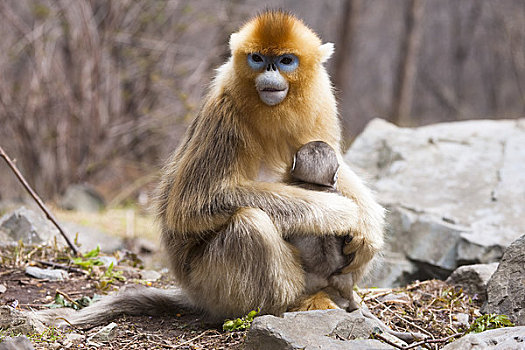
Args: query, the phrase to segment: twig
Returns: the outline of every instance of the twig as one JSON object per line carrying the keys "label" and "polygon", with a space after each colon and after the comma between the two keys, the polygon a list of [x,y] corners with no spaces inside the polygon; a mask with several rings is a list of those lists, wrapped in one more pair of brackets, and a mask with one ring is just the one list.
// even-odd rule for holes
{"label": "twig", "polygon": [[69,271],[74,272],[85,274],[89,274],[87,271],[70,266],[65,265],[56,263],[39,260],[32,260],[38,263],[43,265],[61,269]]}
{"label": "twig", "polygon": [[407,348],[399,345],[382,336],[382,335],[378,333],[374,333],[373,335],[374,337],[379,339],[392,346],[393,346],[398,349],[404,350]]}
{"label": "twig", "polygon": [[390,345],[402,350],[406,350],[410,349],[415,348],[421,345],[428,344],[443,343],[453,338],[464,335],[464,333],[457,333],[444,338],[436,339],[423,340],[418,342],[416,342],[406,346],[401,346],[389,340],[378,333],[375,333],[374,336],[375,337],[381,340]]}
{"label": "twig", "polygon": [[203,332],[195,337],[183,342],[179,344],[177,344],[172,348],[178,348],[182,346],[190,343],[199,338],[200,338],[208,333],[214,331],[212,330],[207,330]]}
{"label": "twig", "polygon": [[416,324],[412,322],[411,322],[405,318],[395,313],[393,313],[394,316],[405,322],[415,328],[416,328],[432,338],[433,338],[433,335],[429,332]]}
{"label": "twig", "polygon": [[67,300],[78,307],[80,310],[81,306],[67,294],[63,292],[58,289],[56,289],[56,293],[57,293],[61,295]]}
{"label": "twig", "polygon": [[0,156],[6,161],[8,165],[14,173],[23,186],[37,203],[39,207],[43,210],[47,217],[55,226],[59,231],[66,241],[68,245],[72,250],[75,255],[78,255],[78,250],[73,243],[69,238],[63,229],[58,223],[53,214],[49,211],[40,198],[27,182],[16,166],[5,152],[0,145]]}

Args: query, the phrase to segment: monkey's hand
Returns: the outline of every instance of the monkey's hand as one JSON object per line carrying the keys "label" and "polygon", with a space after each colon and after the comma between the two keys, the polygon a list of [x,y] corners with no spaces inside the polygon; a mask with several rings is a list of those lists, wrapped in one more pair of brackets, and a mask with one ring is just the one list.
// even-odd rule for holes
{"label": "monkey's hand", "polygon": [[354,256],[349,265],[342,269],[342,273],[348,273],[353,272],[356,276],[356,281],[360,278],[370,260],[383,248],[384,240],[384,210],[374,199],[372,193],[363,183],[359,178],[341,159],[338,183],[338,190],[345,196],[354,200],[358,207],[358,214],[359,218],[357,224],[351,231],[352,238],[349,242],[345,242],[343,250],[344,254]]}

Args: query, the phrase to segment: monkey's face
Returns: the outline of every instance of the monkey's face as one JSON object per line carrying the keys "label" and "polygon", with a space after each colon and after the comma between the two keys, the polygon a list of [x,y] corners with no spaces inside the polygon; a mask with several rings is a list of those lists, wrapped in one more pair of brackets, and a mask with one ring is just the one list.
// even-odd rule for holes
{"label": "monkey's face", "polygon": [[230,95],[239,96],[243,106],[252,106],[259,111],[269,111],[264,106],[272,108],[283,115],[287,115],[286,108],[298,109],[306,101],[310,101],[319,96],[309,96],[314,87],[321,86],[315,81],[320,76],[327,74],[322,65],[330,56],[333,50],[333,45],[329,43],[323,45],[317,35],[294,16],[278,11],[270,11],[255,18],[246,24],[238,32],[231,34],[230,45],[232,56],[233,75],[231,87],[237,91]]}
{"label": "monkey's face", "polygon": [[299,65],[299,58],[295,55],[290,53],[277,56],[265,55],[258,53],[251,53],[247,55],[247,62],[249,66],[253,71],[259,73],[255,79],[255,87],[260,98],[264,103],[270,106],[276,105],[282,102],[288,94],[289,86],[288,80],[280,72],[291,73],[297,69]]}

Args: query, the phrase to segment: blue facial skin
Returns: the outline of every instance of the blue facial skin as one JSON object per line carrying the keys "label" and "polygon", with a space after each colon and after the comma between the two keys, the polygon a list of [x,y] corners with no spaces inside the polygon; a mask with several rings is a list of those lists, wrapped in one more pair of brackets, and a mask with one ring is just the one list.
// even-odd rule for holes
{"label": "blue facial skin", "polygon": [[297,56],[292,54],[285,54],[278,56],[266,56],[259,53],[252,53],[247,55],[247,59],[248,65],[255,71],[261,71],[265,69],[268,71],[279,69],[277,70],[288,73],[294,71],[298,68],[299,64],[299,60]]}

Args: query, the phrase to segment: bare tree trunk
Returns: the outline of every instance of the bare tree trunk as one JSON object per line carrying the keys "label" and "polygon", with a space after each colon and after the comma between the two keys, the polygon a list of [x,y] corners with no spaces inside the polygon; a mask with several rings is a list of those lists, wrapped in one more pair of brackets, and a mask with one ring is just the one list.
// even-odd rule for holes
{"label": "bare tree trunk", "polygon": [[418,59],[422,33],[422,24],[424,13],[424,0],[409,0],[405,17],[405,29],[400,41],[399,58],[399,63],[396,78],[393,87],[392,112],[390,117],[391,121],[400,126],[408,126],[412,125],[410,116],[412,105],[414,87],[416,79]]}
{"label": "bare tree trunk", "polygon": [[336,53],[334,65],[334,85],[341,89],[344,81],[350,79],[350,69],[352,45],[355,29],[357,25],[359,11],[361,0],[344,0],[341,16],[338,43],[338,47],[336,47]]}

